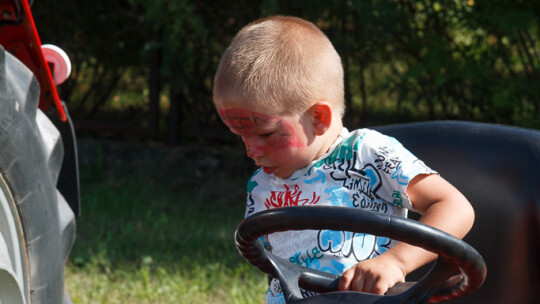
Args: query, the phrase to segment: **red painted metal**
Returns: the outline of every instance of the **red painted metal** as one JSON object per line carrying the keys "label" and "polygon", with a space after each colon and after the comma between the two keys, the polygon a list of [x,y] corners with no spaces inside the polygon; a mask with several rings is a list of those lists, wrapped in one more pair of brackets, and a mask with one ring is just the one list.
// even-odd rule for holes
{"label": "red painted metal", "polygon": [[8,51],[15,56],[29,68],[35,75],[40,85],[40,100],[39,107],[44,111],[49,111],[53,108],[55,108],[62,121],[66,122],[67,118],[59,98],[48,63],[46,61],[41,48],[41,42],[38,35],[28,1],[24,0],[18,0],[12,1],[0,0],[0,21],[8,21],[15,24],[10,24],[0,27],[0,44]]}

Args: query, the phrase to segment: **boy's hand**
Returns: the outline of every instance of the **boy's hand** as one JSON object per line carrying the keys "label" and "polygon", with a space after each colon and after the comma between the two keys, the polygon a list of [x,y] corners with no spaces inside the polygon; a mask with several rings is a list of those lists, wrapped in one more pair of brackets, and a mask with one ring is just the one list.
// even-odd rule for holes
{"label": "boy's hand", "polygon": [[[438,175],[432,174],[430,175],[418,175],[409,182],[407,193],[413,203],[415,210],[422,215],[419,221],[427,225],[432,226],[462,239],[471,228],[474,221],[474,210],[465,197],[454,187]],[[436,254],[402,242],[398,243],[380,256],[359,263],[344,273],[339,284],[339,291],[353,290],[378,294],[383,294],[396,283],[404,280],[406,274],[435,259]]]}
{"label": "boy's hand", "polygon": [[399,263],[390,254],[384,254],[379,256],[359,263],[344,272],[339,283],[339,291],[356,291],[372,293],[382,295],[395,284],[404,280],[406,274],[399,265]]}

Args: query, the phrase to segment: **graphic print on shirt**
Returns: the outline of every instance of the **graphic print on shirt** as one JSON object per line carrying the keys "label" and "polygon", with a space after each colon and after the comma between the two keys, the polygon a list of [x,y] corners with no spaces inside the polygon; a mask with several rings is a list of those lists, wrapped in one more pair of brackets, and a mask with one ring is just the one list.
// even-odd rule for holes
{"label": "graphic print on shirt", "polygon": [[352,136],[344,140],[342,144],[335,149],[332,153],[321,162],[317,163],[314,167],[320,167],[320,169],[328,172],[332,180],[337,182],[343,188],[348,190],[352,199],[352,204],[338,204],[341,206],[354,207],[358,207],[379,212],[387,213],[388,209],[387,205],[383,203],[377,193],[382,185],[382,179],[376,164],[368,163],[361,168],[359,163],[358,148],[359,142],[363,139],[363,134],[355,142],[356,132]]}
{"label": "graphic print on shirt", "polygon": [[252,178],[251,177],[248,181],[247,186],[247,190],[248,196],[246,208],[246,214],[245,216],[246,218],[255,212],[255,201],[252,194],[254,188],[258,186],[258,183]]}
{"label": "graphic print on shirt", "polygon": [[[373,131],[358,130],[351,132],[342,132],[341,142],[337,143],[325,157],[315,161],[310,166],[299,170],[289,179],[281,179],[258,170],[248,184],[248,199],[246,216],[268,209],[290,206],[313,205],[322,205],[355,208],[398,216],[406,216],[405,209],[413,208],[405,191],[410,179],[419,174],[430,174],[434,172],[408,151],[396,140]],[[360,261],[375,257],[387,251],[394,243],[390,238],[355,232],[323,230],[312,230],[308,231],[291,231],[268,234],[268,242],[274,248],[269,248],[273,253],[298,265],[339,275]],[[278,282],[273,279],[266,296],[267,303],[278,303],[283,301],[283,294]]]}
{"label": "graphic print on shirt", "polygon": [[[343,151],[351,151],[343,155],[353,156],[348,158],[338,158],[332,163],[325,162],[321,169],[329,171],[331,179],[338,182],[339,186],[334,186],[331,191],[326,190],[326,192],[331,192],[330,201],[332,205],[365,209],[379,212],[388,213],[388,205],[380,199],[377,193],[382,184],[382,180],[379,172],[373,164],[368,163],[360,169],[357,163],[359,158],[355,149],[347,149],[347,146]],[[370,234],[342,231],[320,230],[317,237],[319,249],[325,253],[351,259],[353,257],[355,262],[359,262],[381,253],[376,244],[386,245],[390,241],[386,238],[380,238]],[[330,267],[325,267],[325,271],[338,274],[342,273],[343,269],[351,266],[336,262]],[[333,194],[336,189],[339,193]],[[337,189],[344,189],[341,192]]]}
{"label": "graphic print on shirt", "polygon": [[[394,150],[385,146],[379,149],[374,162],[365,164],[361,169],[358,164],[358,144],[360,140],[354,142],[351,137],[344,141],[340,147],[334,150],[338,152],[325,159],[321,169],[330,171],[330,177],[335,181],[341,182],[341,187],[337,186],[324,190],[331,193],[329,200],[332,205],[365,209],[385,213],[389,212],[389,205],[381,199],[377,193],[383,182],[379,172],[392,173],[401,164],[401,160],[395,156]],[[390,245],[390,239],[383,237],[379,237],[363,233],[356,233],[345,231],[320,230],[317,237],[319,249],[326,253],[347,258],[353,258],[357,262],[379,255],[388,249]],[[333,265],[335,269],[324,269],[327,271],[340,274],[343,268],[351,265]],[[394,196],[396,204],[401,197],[398,191]]]}
{"label": "graphic print on shirt", "polygon": [[312,205],[317,204],[321,198],[314,192],[311,194],[303,195],[298,184],[290,185],[284,184],[285,191],[271,191],[270,197],[265,200],[265,205],[266,209],[278,208],[282,207]]}
{"label": "graphic print on shirt", "polygon": [[309,268],[318,270],[320,269],[320,265],[319,261],[323,256],[319,248],[315,247],[310,250],[308,249],[303,252],[298,252],[288,259],[289,261],[295,264]]}

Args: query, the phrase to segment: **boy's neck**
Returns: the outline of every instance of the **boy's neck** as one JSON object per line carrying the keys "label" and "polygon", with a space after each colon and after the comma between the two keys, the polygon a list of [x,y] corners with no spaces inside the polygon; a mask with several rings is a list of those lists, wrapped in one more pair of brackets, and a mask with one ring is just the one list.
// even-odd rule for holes
{"label": "boy's neck", "polygon": [[334,124],[333,122],[330,127],[324,135],[322,135],[320,139],[322,143],[321,148],[315,158],[316,159],[320,158],[323,155],[328,152],[339,136],[343,128],[343,125],[341,120],[337,120]]}

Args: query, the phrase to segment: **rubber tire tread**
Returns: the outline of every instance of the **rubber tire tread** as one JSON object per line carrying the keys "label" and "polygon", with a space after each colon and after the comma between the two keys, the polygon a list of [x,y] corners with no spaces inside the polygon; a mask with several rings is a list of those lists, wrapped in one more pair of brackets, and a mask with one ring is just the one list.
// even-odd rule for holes
{"label": "rubber tire tread", "polygon": [[38,112],[39,86],[35,77],[21,62],[2,48],[0,49],[0,172],[6,180],[14,198],[23,228],[24,240],[19,240],[26,245],[27,287],[27,303],[35,304],[46,303],[62,303],[64,299],[64,257],[60,254],[61,242],[58,208],[58,193],[55,185],[63,155],[63,150],[60,137],[53,132],[47,132],[51,124],[44,114]]}

